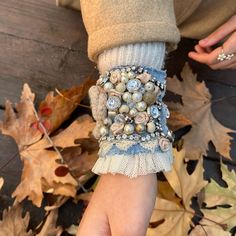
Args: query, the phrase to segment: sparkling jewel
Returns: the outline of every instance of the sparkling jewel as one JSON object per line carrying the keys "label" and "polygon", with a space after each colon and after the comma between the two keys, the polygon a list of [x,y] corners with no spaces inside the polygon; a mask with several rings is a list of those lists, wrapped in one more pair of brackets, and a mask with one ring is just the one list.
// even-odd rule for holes
{"label": "sparkling jewel", "polygon": [[167,139],[163,137],[161,137],[159,141],[159,145],[161,150],[164,152],[168,151],[170,148],[170,141]]}
{"label": "sparkling jewel", "polygon": [[146,110],[147,106],[146,102],[142,101],[140,103],[139,101],[136,105],[136,107],[138,111],[142,111]]}
{"label": "sparkling jewel", "polygon": [[127,84],[127,88],[129,92],[133,92],[138,90],[140,88],[141,84],[140,80],[136,79],[132,79],[130,80],[129,80]]}
{"label": "sparkling jewel", "polygon": [[106,117],[103,122],[105,126],[106,125],[110,126],[112,123],[112,122],[111,118],[107,117]]}
{"label": "sparkling jewel", "polygon": [[153,82],[147,82],[145,85],[145,90],[148,91],[154,91],[155,87],[155,86]]}
{"label": "sparkling jewel", "polygon": [[124,92],[126,89],[126,85],[125,84],[121,82],[122,83],[119,83],[117,84],[115,89],[119,92]]}
{"label": "sparkling jewel", "polygon": [[138,112],[137,109],[133,108],[132,109],[131,108],[129,112],[130,116],[135,117],[136,116]]}
{"label": "sparkling jewel", "polygon": [[121,101],[119,97],[115,96],[110,96],[107,101],[106,105],[109,110],[115,110],[121,106]]}
{"label": "sparkling jewel", "polygon": [[135,128],[135,130],[139,133],[143,132],[143,130],[144,132],[146,128],[144,124],[137,124]]}
{"label": "sparkling jewel", "polygon": [[122,113],[128,113],[129,111],[129,106],[124,104],[120,106],[122,107],[119,108],[119,112]]}
{"label": "sparkling jewel", "polygon": [[132,96],[131,93],[127,92],[125,92],[122,97],[125,102],[130,102],[132,100]]}
{"label": "sparkling jewel", "polygon": [[147,123],[147,130],[150,134],[151,133],[155,132],[156,127],[154,122],[151,122]]}
{"label": "sparkling jewel", "polygon": [[108,128],[104,126],[103,125],[100,129],[100,133],[103,137],[104,136],[108,134]]}
{"label": "sparkling jewel", "polygon": [[125,123],[125,116],[123,114],[119,114],[114,117],[114,122],[117,123]]}
{"label": "sparkling jewel", "polygon": [[124,127],[124,132],[128,135],[132,134],[134,131],[134,126],[131,124],[126,124]]}
{"label": "sparkling jewel", "polygon": [[134,92],[132,96],[132,98],[134,102],[138,102],[142,101],[142,93],[140,92]]}
{"label": "sparkling jewel", "polygon": [[109,90],[113,89],[113,84],[111,82],[107,82],[103,85],[105,86],[103,87],[106,92],[111,91]]}
{"label": "sparkling jewel", "polygon": [[150,105],[152,106],[148,107],[147,111],[149,115],[150,114],[153,118],[158,118],[160,115],[160,113],[158,109],[158,106],[154,105]]}

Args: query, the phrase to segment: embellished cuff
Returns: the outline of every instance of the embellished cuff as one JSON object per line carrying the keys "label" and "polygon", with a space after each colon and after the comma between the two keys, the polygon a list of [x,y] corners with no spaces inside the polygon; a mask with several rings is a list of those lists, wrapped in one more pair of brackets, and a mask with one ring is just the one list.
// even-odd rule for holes
{"label": "embellished cuff", "polygon": [[96,126],[93,132],[94,136],[99,140],[99,157],[91,171],[99,175],[107,173],[117,174],[118,173],[126,175],[132,178],[141,175],[171,170],[173,161],[172,150],[173,134],[168,129],[166,121],[170,114],[168,108],[162,101],[166,90],[166,71],[162,70],[157,70],[151,67],[129,66],[119,66],[101,75],[98,80],[96,86],[92,86],[89,91],[91,105],[93,116],[96,121]]}

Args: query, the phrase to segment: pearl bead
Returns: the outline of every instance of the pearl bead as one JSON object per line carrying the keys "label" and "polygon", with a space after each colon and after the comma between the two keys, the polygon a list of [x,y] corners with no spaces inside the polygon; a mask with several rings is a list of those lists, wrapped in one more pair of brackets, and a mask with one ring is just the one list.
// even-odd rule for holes
{"label": "pearl bead", "polygon": [[105,118],[103,122],[105,124],[103,125],[108,125],[109,127],[112,123],[112,122],[111,118],[107,117],[108,118]]}
{"label": "pearl bead", "polygon": [[139,101],[136,105],[137,110],[140,111],[146,111],[144,110],[148,107],[147,106],[146,102],[142,101],[140,103]]}
{"label": "pearl bead", "polygon": [[122,105],[121,106],[119,109],[119,112],[122,113],[128,113],[129,111],[129,107],[127,105],[124,104]]}
{"label": "pearl bead", "polygon": [[154,83],[150,82],[147,82],[145,85],[145,90],[148,91],[154,91],[155,87]]}
{"label": "pearl bead", "polygon": [[156,94],[152,92],[146,92],[143,96],[143,101],[144,101],[149,105],[151,105],[155,103],[156,99]]}
{"label": "pearl bead", "polygon": [[151,122],[147,123],[147,130],[149,133],[153,133],[155,131],[156,127],[154,122]]}
{"label": "pearl bead", "polygon": [[134,92],[132,96],[133,101],[138,102],[142,101],[142,93],[140,92]]}
{"label": "pearl bead", "polygon": [[131,93],[127,92],[125,92],[122,97],[125,102],[130,102],[132,98],[132,97]]}
{"label": "pearl bead", "polygon": [[108,82],[104,84],[104,87],[103,87],[106,92],[111,91],[109,90],[113,89],[113,84],[110,82]]}
{"label": "pearl bead", "polygon": [[135,128],[135,130],[139,133],[143,132],[144,130],[145,132],[145,128],[146,128],[144,124],[137,124]]}
{"label": "pearl bead", "polygon": [[130,116],[135,117],[136,116],[138,112],[137,109],[133,108],[132,109],[131,108],[129,112]]}
{"label": "pearl bead", "polygon": [[126,124],[124,128],[124,132],[128,135],[132,134],[134,131],[134,126],[131,124]]}
{"label": "pearl bead", "polygon": [[108,128],[107,128],[104,126],[103,125],[100,129],[100,133],[103,137],[104,136],[108,134]]}
{"label": "pearl bead", "polygon": [[126,89],[126,85],[123,83],[118,83],[116,86],[116,90],[120,92],[124,92]]}

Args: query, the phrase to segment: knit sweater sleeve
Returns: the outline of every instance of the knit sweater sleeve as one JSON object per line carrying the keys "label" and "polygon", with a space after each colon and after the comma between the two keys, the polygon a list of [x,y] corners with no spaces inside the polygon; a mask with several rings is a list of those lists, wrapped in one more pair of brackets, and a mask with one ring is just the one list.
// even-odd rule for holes
{"label": "knit sweater sleeve", "polygon": [[173,2],[173,0],[150,0],[146,1],[140,0],[129,0],[125,1],[121,0],[113,0],[109,1],[103,0],[81,0],[81,10],[84,24],[88,33],[88,57],[97,64],[98,56],[105,50],[110,49],[121,45],[137,43],[162,41],[166,43],[166,48],[168,52],[176,48],[180,38],[180,34],[176,24]]}

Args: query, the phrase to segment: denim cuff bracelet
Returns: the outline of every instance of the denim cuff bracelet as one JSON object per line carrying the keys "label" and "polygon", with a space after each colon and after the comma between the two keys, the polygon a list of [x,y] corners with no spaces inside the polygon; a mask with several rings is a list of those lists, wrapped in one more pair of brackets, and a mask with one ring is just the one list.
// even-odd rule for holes
{"label": "denim cuff bracelet", "polygon": [[131,66],[119,66],[99,76],[96,86],[90,87],[89,94],[93,116],[96,121],[96,126],[93,132],[95,137],[99,139],[99,157],[92,170],[95,174],[118,173],[132,177],[170,170],[173,161],[172,150],[173,134],[168,129],[166,121],[170,114],[168,109],[162,100],[165,94],[166,88],[166,71],[162,70],[157,70],[151,67]]}

